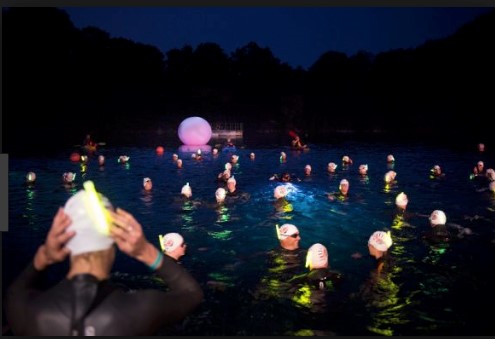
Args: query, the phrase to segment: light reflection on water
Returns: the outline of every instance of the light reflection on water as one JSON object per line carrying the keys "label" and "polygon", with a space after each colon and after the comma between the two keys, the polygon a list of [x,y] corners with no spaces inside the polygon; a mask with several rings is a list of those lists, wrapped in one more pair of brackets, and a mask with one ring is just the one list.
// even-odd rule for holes
{"label": "light reflection on water", "polygon": [[[204,288],[206,299],[185,325],[163,330],[163,334],[239,335],[318,334],[360,335],[491,334],[490,317],[481,311],[480,305],[494,301],[493,280],[485,265],[494,261],[495,197],[469,179],[470,170],[478,159],[476,155],[413,145],[402,146],[370,145],[352,143],[334,146],[314,145],[307,152],[294,152],[285,147],[269,149],[253,148],[238,149],[239,163],[232,168],[242,198],[220,206],[215,202],[216,179],[232,153],[203,154],[203,160],[195,161],[187,151],[167,148],[163,156],[157,156],[153,148],[101,149],[107,160],[105,167],[99,167],[95,156],[84,166],[68,161],[70,151],[56,158],[10,159],[9,186],[9,232],[3,235],[3,289],[27,263],[46,234],[57,208],[81,187],[83,180],[94,180],[97,189],[110,199],[113,205],[131,211],[141,223],[148,239],[158,246],[158,234],[180,232],[188,244],[188,252],[182,261]],[[343,273],[344,283],[332,292],[335,303],[326,307],[325,313],[312,314],[310,305],[311,292],[301,288],[296,296],[258,301],[254,296],[262,280],[267,281],[268,294],[279,295],[281,282],[268,276],[263,253],[277,246],[275,224],[292,223],[299,227],[303,249],[318,241],[328,248],[331,268]],[[375,264],[367,255],[367,239],[374,230],[391,230],[394,244],[390,250],[395,262],[392,270],[375,284],[369,300],[359,295],[358,291],[369,279]],[[449,221],[473,229],[473,235],[444,246],[429,245],[420,240],[420,234],[429,227],[427,217],[435,209],[445,210]],[[118,254],[115,266],[115,279],[132,282],[133,288],[157,284],[144,266]],[[272,192],[279,183],[268,179],[285,171],[302,179],[286,185],[290,194],[276,203]],[[350,182],[350,194],[348,199],[329,201],[327,194],[338,190],[340,180],[345,178]],[[395,195],[404,191],[409,197],[408,213],[400,216],[395,209]],[[60,180],[62,173],[68,171],[78,173],[75,187],[66,190]],[[438,162],[447,176],[441,181],[429,179],[429,169]],[[179,198],[181,188],[188,181],[193,191],[192,201]],[[25,174],[32,169],[37,175],[37,183],[29,188],[24,185]],[[397,173],[396,181],[389,185],[384,182],[384,173],[393,168]],[[142,177],[153,179],[153,190],[149,193],[142,188]],[[172,162],[172,153],[177,153],[184,162],[181,170]],[[359,164],[369,164],[368,176],[363,177],[358,174]],[[331,175],[326,172],[328,162],[338,163],[337,173]],[[340,160],[347,153],[354,161],[353,165],[343,167]],[[130,162],[124,165],[116,163],[121,154],[130,155]],[[305,164],[312,165],[312,177],[304,177]],[[392,153],[397,161],[391,166],[386,163],[386,156]],[[364,258],[357,260],[351,257],[354,252],[361,252]],[[280,151],[287,152],[287,161],[280,162]],[[495,165],[494,159],[483,159],[489,168]],[[251,152],[256,154],[255,160],[248,159]]]}

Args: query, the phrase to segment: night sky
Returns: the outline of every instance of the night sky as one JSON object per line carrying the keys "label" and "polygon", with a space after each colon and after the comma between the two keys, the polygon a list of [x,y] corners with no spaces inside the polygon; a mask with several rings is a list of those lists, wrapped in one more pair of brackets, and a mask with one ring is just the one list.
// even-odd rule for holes
{"label": "night sky", "polygon": [[112,38],[123,37],[139,43],[149,44],[157,47],[164,53],[173,48],[180,48],[189,43],[194,49],[199,43],[210,42],[219,44],[227,55],[253,41],[263,48],[270,48],[276,57],[294,67],[300,66],[306,68],[312,65],[323,52],[332,51],[344,52],[349,56],[360,50],[376,53],[399,48],[414,48],[429,40],[444,38],[452,34],[464,24],[493,8],[406,8],[366,7],[271,8],[251,7],[247,8],[205,7],[174,8],[160,7],[135,8],[129,7],[70,7],[64,8],[77,28],[94,26],[108,32]]}

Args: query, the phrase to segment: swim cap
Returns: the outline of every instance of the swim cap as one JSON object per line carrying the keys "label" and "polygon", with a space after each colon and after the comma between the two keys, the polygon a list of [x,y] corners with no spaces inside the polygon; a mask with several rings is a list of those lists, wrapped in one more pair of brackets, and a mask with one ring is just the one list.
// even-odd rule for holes
{"label": "swim cap", "polygon": [[121,155],[118,160],[119,163],[123,163],[127,162],[130,158],[130,157],[125,155]]}
{"label": "swim cap", "polygon": [[149,177],[145,177],[143,180],[143,186],[145,186],[147,182],[151,182],[151,179]]}
{"label": "swim cap", "polygon": [[237,161],[239,157],[238,155],[232,155],[231,158],[232,160]]}
{"label": "swim cap", "polygon": [[83,253],[104,250],[110,248],[114,242],[110,235],[110,217],[107,210],[111,205],[109,201],[103,196],[95,191],[93,183],[87,180],[84,184],[85,190],[81,190],[71,197],[66,203],[64,207],[64,212],[71,218],[72,222],[67,229],[67,231],[75,231],[76,233],[65,245],[71,250],[71,257]]}
{"label": "swim cap", "polygon": [[444,212],[440,210],[434,210],[429,217],[430,223],[433,226],[438,225],[442,225],[446,223],[446,216]]}
{"label": "swim cap", "polygon": [[166,252],[170,252],[174,250],[184,243],[184,239],[183,238],[180,234],[176,233],[168,233],[164,236],[160,236],[160,243],[162,250]]}
{"label": "swim cap", "polygon": [[250,157],[253,158],[255,157],[255,153],[250,153]]}
{"label": "swim cap", "polygon": [[232,176],[227,180],[227,184],[230,183],[234,183],[235,186],[236,184],[236,178],[235,180],[234,176]]}
{"label": "swim cap", "polygon": [[368,170],[368,166],[367,164],[363,164],[359,166],[359,170],[362,170],[366,171]]}
{"label": "swim cap", "polygon": [[350,160],[349,156],[345,155],[347,156],[343,156],[342,161],[345,162],[349,162]]}
{"label": "swim cap", "polygon": [[217,154],[218,153],[218,149],[217,148],[213,148],[212,152],[213,154]]}
{"label": "swim cap", "polygon": [[330,162],[329,164],[328,162],[328,167],[331,169],[335,170],[337,167],[337,166],[334,162]]}
{"label": "swim cap", "polygon": [[328,267],[328,252],[325,246],[319,243],[315,243],[308,250],[306,261],[306,267],[309,267],[309,269],[325,268]]}
{"label": "swim cap", "polygon": [[279,239],[282,240],[283,240],[290,236],[299,232],[296,226],[292,224],[283,224],[278,230]]}
{"label": "swim cap", "polygon": [[309,169],[311,172],[312,167],[311,169],[311,165],[307,164],[305,167],[305,169]]}
{"label": "swim cap", "polygon": [[395,203],[398,207],[406,207],[408,203],[408,198],[407,196],[403,191],[396,196]]}
{"label": "swim cap", "polygon": [[494,169],[490,168],[486,170],[486,175],[490,181],[494,181],[495,179],[495,173]]}
{"label": "swim cap", "polygon": [[481,166],[485,166],[484,165],[483,161],[478,161],[477,165]]}
{"label": "swim cap", "polygon": [[339,190],[342,185],[346,185],[349,186],[349,184],[348,180],[344,179],[342,179],[339,184]]}
{"label": "swim cap", "polygon": [[178,157],[178,155],[174,153],[172,157],[175,159],[179,158]]}
{"label": "swim cap", "polygon": [[386,183],[390,183],[394,180],[396,176],[396,172],[394,171],[388,171],[385,175],[384,179]]}
{"label": "swim cap", "polygon": [[387,157],[387,162],[394,162],[395,160],[394,156],[391,154],[390,153]]}
{"label": "swim cap", "polygon": [[63,175],[63,180],[68,183],[72,183],[75,180],[76,174],[72,172],[65,172]]}
{"label": "swim cap", "polygon": [[181,192],[181,194],[184,195],[189,198],[192,196],[192,190],[190,186],[189,187],[189,183],[187,183],[182,187]]}
{"label": "swim cap", "polygon": [[230,171],[232,167],[233,166],[229,163],[231,162],[227,162],[225,165],[225,169]]}
{"label": "swim cap", "polygon": [[26,176],[26,181],[30,183],[34,182],[36,179],[36,174],[33,172],[28,172]]}
{"label": "swim cap", "polygon": [[274,197],[277,199],[282,198],[286,196],[288,192],[287,193],[287,188],[285,186],[279,185],[274,190]]}
{"label": "swim cap", "polygon": [[369,239],[368,244],[373,246],[376,249],[383,252],[387,251],[388,249],[392,244],[393,243],[389,232],[380,231],[376,231],[371,235]]}
{"label": "swim cap", "polygon": [[226,194],[226,190],[223,188],[219,188],[215,191],[215,195],[217,202],[221,202],[225,200]]}

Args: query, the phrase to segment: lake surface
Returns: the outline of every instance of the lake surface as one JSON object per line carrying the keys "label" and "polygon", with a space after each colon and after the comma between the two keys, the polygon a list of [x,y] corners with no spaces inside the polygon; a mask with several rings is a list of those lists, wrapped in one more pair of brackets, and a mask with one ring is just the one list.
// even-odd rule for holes
{"label": "lake surface", "polygon": [[[192,160],[190,152],[178,147],[166,147],[163,156],[157,156],[154,148],[102,148],[98,151],[106,157],[106,165],[100,169],[94,156],[85,167],[69,161],[70,149],[52,157],[9,158],[9,231],[3,234],[3,293],[12,280],[27,264],[45,237],[57,209],[89,179],[116,206],[129,210],[141,223],[148,239],[159,247],[158,234],[180,232],[188,243],[187,255],[180,261],[197,279],[205,291],[205,302],[181,324],[163,329],[160,334],[205,335],[493,335],[494,331],[490,309],[495,300],[493,266],[495,259],[495,195],[487,190],[485,185],[470,179],[469,175],[478,160],[485,160],[485,168],[495,167],[494,159],[477,153],[416,144],[340,143],[331,145],[312,145],[309,151],[301,152],[282,146],[238,148],[239,164],[232,169],[239,189],[245,197],[218,207],[215,202],[216,179],[233,152],[221,152],[216,158],[209,152],[203,152],[203,161]],[[342,283],[326,296],[327,306],[325,312],[315,311],[310,298],[303,298],[276,292],[264,299],[258,296],[273,286],[265,286],[269,273],[264,253],[278,246],[275,224],[292,223],[298,227],[301,235],[300,246],[305,249],[318,242],[327,246],[331,269],[342,273]],[[389,251],[394,260],[393,269],[370,295],[361,294],[377,262],[368,255],[367,240],[375,230],[390,230],[394,243]],[[444,210],[448,222],[472,229],[472,234],[439,247],[421,240],[421,235],[429,229],[428,216],[435,209]],[[163,287],[141,263],[118,254],[112,277],[134,289],[152,286]],[[273,173],[291,172],[302,180],[290,183],[285,209],[276,209],[272,190],[280,183],[269,180]],[[330,201],[325,194],[336,191],[342,178],[350,181],[350,198],[345,201]],[[399,192],[405,192],[410,200],[403,220],[397,217],[394,201]],[[396,160],[393,169],[397,174],[396,183],[385,187],[384,174],[390,169],[385,161],[388,154],[393,154]],[[76,187],[67,190],[61,183],[62,174],[68,171],[77,172]],[[188,182],[192,188],[194,203],[184,203],[180,198],[181,187]],[[430,169],[438,163],[446,175],[442,180],[429,179]],[[62,264],[50,269],[50,278],[56,282],[68,266]],[[24,182],[27,171],[36,171],[37,183],[29,188]],[[150,177],[153,182],[152,192],[145,192],[142,187],[143,177]],[[360,164],[369,164],[368,178],[361,178],[357,171]],[[183,169],[178,169],[172,159],[172,152],[184,160]],[[345,154],[353,158],[353,164],[345,169],[340,161]],[[338,163],[337,175],[328,175],[328,162]],[[121,154],[130,156],[129,164],[123,165],[116,161]],[[312,165],[312,176],[304,177],[305,164]],[[279,162],[280,151],[287,152],[287,162]],[[357,252],[364,254],[360,260],[350,256]],[[257,154],[254,160],[248,159],[251,152]]]}

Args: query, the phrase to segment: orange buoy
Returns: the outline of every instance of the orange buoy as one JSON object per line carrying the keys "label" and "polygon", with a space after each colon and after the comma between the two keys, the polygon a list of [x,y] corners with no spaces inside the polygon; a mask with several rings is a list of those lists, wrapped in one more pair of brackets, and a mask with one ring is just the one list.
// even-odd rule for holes
{"label": "orange buoy", "polygon": [[80,154],[76,152],[73,152],[70,156],[70,160],[74,162],[79,162],[81,158]]}
{"label": "orange buoy", "polygon": [[156,149],[156,153],[159,155],[163,155],[164,151],[164,148],[162,146],[158,146]]}

